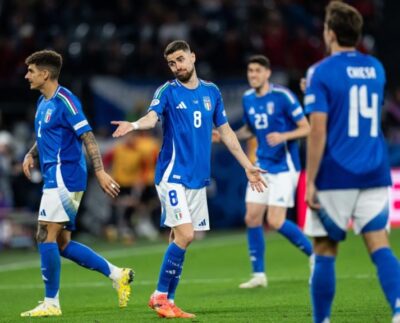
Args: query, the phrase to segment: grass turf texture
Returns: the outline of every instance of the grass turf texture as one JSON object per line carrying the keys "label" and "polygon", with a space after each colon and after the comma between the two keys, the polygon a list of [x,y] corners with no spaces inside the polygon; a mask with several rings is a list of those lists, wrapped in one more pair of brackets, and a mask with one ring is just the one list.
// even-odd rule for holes
{"label": "grass turf texture", "polygon": [[[307,258],[276,233],[267,233],[267,253],[266,260],[269,285],[266,289],[240,290],[238,284],[249,278],[250,266],[248,259],[245,233],[212,233],[202,241],[194,241],[187,254],[181,282],[176,295],[176,303],[185,310],[196,314],[195,322],[311,322],[311,309],[308,285],[309,266]],[[41,320],[48,322],[149,322],[161,320],[147,306],[148,299],[155,287],[159,269],[166,243],[148,244],[140,244],[127,248],[115,244],[94,243],[90,244],[116,265],[133,267],[136,272],[131,301],[125,309],[118,309],[116,292],[111,288],[111,282],[98,273],[84,269],[69,261],[63,261],[62,269],[60,298],[62,306],[63,316],[56,318],[19,318],[20,312],[32,309],[43,296],[43,286],[39,269],[38,254],[34,252],[8,251],[0,253],[0,322],[31,322]],[[335,300],[332,313],[332,322],[390,322],[391,314],[375,275],[375,270],[364,248],[361,239],[349,233],[346,243],[342,244],[336,266],[337,283]],[[391,243],[397,256],[400,256],[400,230],[393,230],[391,234]]]}

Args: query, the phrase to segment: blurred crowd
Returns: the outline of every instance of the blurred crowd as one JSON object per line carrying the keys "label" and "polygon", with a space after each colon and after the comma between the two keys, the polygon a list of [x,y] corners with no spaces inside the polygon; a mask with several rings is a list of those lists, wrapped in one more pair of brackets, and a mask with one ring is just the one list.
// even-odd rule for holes
{"label": "blurred crowd", "polygon": [[[62,53],[65,59],[64,72],[86,74],[92,73],[154,78],[162,77],[168,74],[161,54],[166,44],[173,39],[187,39],[196,52],[202,73],[212,78],[223,73],[224,77],[236,77],[241,74],[247,56],[254,53],[267,54],[275,68],[283,68],[297,80],[307,67],[323,56],[324,50],[321,40],[324,10],[327,1],[297,0],[152,0],[118,0],[114,1],[98,0],[72,0],[68,1],[48,0],[14,0],[0,2],[0,78],[17,82],[25,72],[24,59],[34,50],[50,47]],[[349,0],[365,17],[365,40],[362,45],[372,51],[381,13],[381,1],[371,0]]]}
{"label": "blurred crowd", "polygon": [[[170,78],[162,53],[166,44],[173,39],[187,39],[197,56],[197,68],[201,77],[219,82],[234,79],[244,80],[245,61],[248,56],[257,53],[267,55],[272,63],[274,74],[279,75],[283,83],[299,93],[298,82],[309,66],[324,56],[322,37],[324,7],[328,1],[292,0],[111,0],[0,0],[0,113],[0,245],[28,246],[30,233],[21,223],[34,223],[41,193],[41,178],[39,172],[34,173],[33,182],[26,180],[22,174],[21,163],[24,155],[34,141],[32,125],[37,94],[31,94],[22,76],[26,73],[25,58],[35,50],[52,47],[64,56],[62,76],[63,84],[71,88],[82,100],[90,121],[96,112],[87,82],[93,75],[106,75],[143,81]],[[90,214],[85,218],[94,234],[104,235],[112,241],[122,236],[125,243],[132,243],[138,233],[154,240],[158,233],[154,226],[159,213],[159,204],[153,187],[154,165],[160,142],[151,134],[129,136],[118,144],[98,136],[106,167],[122,186],[122,196],[112,203],[102,197],[102,192],[96,192],[96,185],[89,183],[89,188],[82,212]],[[361,12],[365,20],[364,37],[360,45],[360,50],[385,57],[377,39],[382,39],[382,23],[385,9],[383,0],[346,0]],[[392,165],[400,166],[400,86],[395,86],[392,81],[389,87],[383,118],[385,133],[390,143]]]}

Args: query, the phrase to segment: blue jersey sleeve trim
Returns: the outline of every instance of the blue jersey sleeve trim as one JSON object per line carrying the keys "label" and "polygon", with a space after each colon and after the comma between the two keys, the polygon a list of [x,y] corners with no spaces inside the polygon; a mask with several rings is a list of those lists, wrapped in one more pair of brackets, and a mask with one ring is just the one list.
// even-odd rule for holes
{"label": "blue jersey sleeve trim", "polygon": [[283,94],[288,99],[291,104],[293,104],[297,102],[297,100],[294,96],[288,89],[282,88],[278,88],[274,86],[272,89],[272,92],[277,92]]}
{"label": "blue jersey sleeve trim", "polygon": [[165,83],[157,89],[154,95],[154,99],[160,99],[160,98],[162,94],[167,88],[170,84],[170,82],[168,81]]}

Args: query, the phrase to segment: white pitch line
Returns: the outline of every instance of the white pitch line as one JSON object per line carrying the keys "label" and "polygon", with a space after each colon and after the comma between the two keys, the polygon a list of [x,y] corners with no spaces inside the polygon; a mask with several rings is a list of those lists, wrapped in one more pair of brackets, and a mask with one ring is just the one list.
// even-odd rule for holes
{"label": "white pitch line", "polygon": [[[196,279],[182,279],[179,284],[205,284],[228,283],[239,283],[242,279],[234,278],[200,278]],[[61,283],[61,289],[70,288],[94,288],[111,287],[111,282],[103,281],[99,282],[90,282],[68,283]],[[0,285],[0,290],[29,289],[43,289],[43,284],[8,284],[4,285]],[[268,281],[275,282],[307,282],[307,278],[303,277],[295,277],[295,278],[286,276],[288,277],[268,277]],[[337,279],[342,280],[353,279],[362,280],[374,278],[375,275],[361,274],[359,275],[342,275],[337,277]],[[134,281],[133,286],[147,286],[156,284],[155,280],[143,280],[141,281]]]}

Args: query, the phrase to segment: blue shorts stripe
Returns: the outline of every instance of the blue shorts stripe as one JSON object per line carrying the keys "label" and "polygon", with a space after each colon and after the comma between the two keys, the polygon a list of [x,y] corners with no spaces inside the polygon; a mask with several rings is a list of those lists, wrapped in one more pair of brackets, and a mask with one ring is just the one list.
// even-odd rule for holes
{"label": "blue shorts stripe", "polygon": [[65,188],[61,188],[58,190],[60,199],[62,203],[64,209],[69,219],[69,222],[65,228],[71,231],[76,230],[75,221],[77,213],[77,209],[74,205],[73,203],[72,196],[70,196],[68,192]]}
{"label": "blue shorts stripe", "polygon": [[373,231],[378,231],[386,228],[388,222],[389,216],[389,208],[387,204],[386,204],[381,212],[372,219],[362,228],[361,233],[365,233]]}
{"label": "blue shorts stripe", "polygon": [[345,240],[346,236],[346,231],[342,229],[331,219],[326,211],[327,210],[320,208],[322,209],[318,210],[317,214],[321,222],[328,234],[328,237],[332,240],[336,241],[340,241]]}

